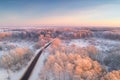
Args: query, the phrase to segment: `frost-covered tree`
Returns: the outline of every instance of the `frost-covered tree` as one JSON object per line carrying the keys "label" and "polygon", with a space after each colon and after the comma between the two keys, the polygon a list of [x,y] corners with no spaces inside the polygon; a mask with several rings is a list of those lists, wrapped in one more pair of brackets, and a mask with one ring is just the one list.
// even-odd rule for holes
{"label": "frost-covered tree", "polygon": [[[79,47],[74,47],[72,50],[72,53],[68,53],[71,47],[72,48],[72,46],[67,49],[67,46],[64,46],[64,51],[62,51],[61,46],[56,47],[58,48],[54,47],[56,48],[56,52],[55,50],[53,55],[51,50],[50,53],[51,54],[45,62],[45,65],[41,72],[40,79],[41,80],[41,79],[46,80],[46,79],[48,80],[52,80],[50,79],[55,80],[96,80],[100,79],[101,75],[102,77],[104,72],[105,73],[104,69],[102,67],[98,62],[91,59],[88,54],[88,51],[83,51],[86,50],[87,49],[77,48]],[[82,51],[79,51],[79,49],[82,50]],[[73,49],[76,48],[75,50]],[[92,50],[91,48],[90,50]],[[94,50],[93,52],[95,52]]]}
{"label": "frost-covered tree", "polygon": [[2,69],[3,68],[8,69],[14,71],[19,70],[28,63],[28,62],[31,58],[33,54],[32,51],[31,51],[27,48],[16,48],[12,50],[5,54],[0,58],[1,62]]}
{"label": "frost-covered tree", "polygon": [[113,71],[108,73],[101,78],[101,80],[120,80],[120,70],[116,71]]}

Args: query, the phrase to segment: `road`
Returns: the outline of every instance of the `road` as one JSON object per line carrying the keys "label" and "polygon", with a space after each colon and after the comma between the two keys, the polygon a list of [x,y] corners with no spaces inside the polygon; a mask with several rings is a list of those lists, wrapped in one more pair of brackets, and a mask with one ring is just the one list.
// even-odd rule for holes
{"label": "road", "polygon": [[27,69],[20,80],[29,80],[29,78],[31,75],[34,68],[35,67],[38,60],[43,51],[54,41],[52,41],[48,43],[43,47],[41,49],[31,62]]}

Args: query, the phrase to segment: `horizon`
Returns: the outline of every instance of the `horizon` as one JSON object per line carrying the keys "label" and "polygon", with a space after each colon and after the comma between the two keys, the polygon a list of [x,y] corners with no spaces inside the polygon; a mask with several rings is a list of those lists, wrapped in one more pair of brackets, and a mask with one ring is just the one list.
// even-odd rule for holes
{"label": "horizon", "polygon": [[31,25],[33,26],[29,25],[30,26],[26,25],[28,26],[0,26],[0,29],[5,29],[3,28],[12,29],[17,29],[15,28],[20,29],[27,29],[25,28],[33,29],[31,28],[35,29],[34,28],[38,29],[51,28],[82,28],[80,29],[85,28],[92,28],[90,29],[95,28],[99,28],[97,29],[106,28],[110,29],[108,28],[114,29],[112,28],[119,29],[120,27],[120,26],[48,26],[44,25],[40,26],[35,26]]}
{"label": "horizon", "polygon": [[120,5],[120,1],[118,0],[102,0],[98,1],[96,0],[75,0],[77,1],[71,0],[51,0],[51,2],[48,0],[28,0],[30,1],[24,0],[17,1],[15,0],[1,0],[0,3],[0,18],[1,16],[0,23],[0,27],[3,27],[8,26],[6,27],[15,26],[27,26],[25,27],[30,26],[28,27],[35,26],[75,26],[79,27],[83,26],[88,27],[94,26],[99,27],[120,27],[120,13],[119,9]]}

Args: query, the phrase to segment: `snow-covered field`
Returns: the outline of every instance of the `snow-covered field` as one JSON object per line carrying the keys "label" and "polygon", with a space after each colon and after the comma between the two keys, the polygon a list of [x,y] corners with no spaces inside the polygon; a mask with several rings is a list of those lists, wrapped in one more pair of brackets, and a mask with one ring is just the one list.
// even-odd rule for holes
{"label": "snow-covered field", "polygon": [[73,45],[74,44],[80,47],[87,47],[89,45],[93,45],[99,50],[103,52],[110,51],[110,50],[118,47],[119,45],[120,47],[120,41],[116,40],[117,41],[113,40],[106,39],[100,38],[88,38],[86,39],[74,39],[70,41],[67,41],[68,46],[69,45]]}

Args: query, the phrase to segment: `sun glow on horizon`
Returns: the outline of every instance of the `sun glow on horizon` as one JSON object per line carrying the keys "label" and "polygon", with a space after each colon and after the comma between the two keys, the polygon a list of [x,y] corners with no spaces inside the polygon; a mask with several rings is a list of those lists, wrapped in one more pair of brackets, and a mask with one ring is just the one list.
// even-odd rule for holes
{"label": "sun glow on horizon", "polygon": [[[83,2],[84,4],[82,5],[78,0],[78,4],[77,2],[72,2],[72,1],[68,3],[67,4],[63,3],[65,1],[61,1],[63,2],[57,6],[58,3],[57,2],[53,4],[51,3],[46,3],[49,5],[43,6],[44,5],[40,6],[36,2],[33,6],[32,4],[21,6],[23,8],[19,10],[23,12],[21,13],[17,13],[19,12],[17,8],[13,8],[13,7],[8,10],[2,9],[4,10],[0,10],[1,13],[0,14],[1,19],[0,20],[0,26],[22,26],[27,25],[38,26],[42,25],[51,26],[105,26],[120,27],[120,12],[119,8],[120,6],[118,2],[117,2],[113,4],[112,2],[105,4],[104,1],[98,2],[97,1],[92,4],[91,2],[87,1]],[[102,4],[97,4],[100,3]],[[9,6],[11,7],[10,4]]]}

